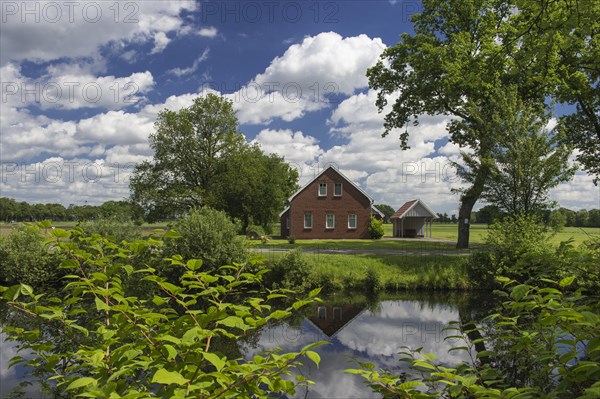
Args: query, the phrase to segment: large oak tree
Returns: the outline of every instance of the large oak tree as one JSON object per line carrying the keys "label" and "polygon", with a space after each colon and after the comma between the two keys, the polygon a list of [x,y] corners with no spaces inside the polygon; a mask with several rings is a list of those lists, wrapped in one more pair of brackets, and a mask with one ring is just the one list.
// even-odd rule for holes
{"label": "large oak tree", "polygon": [[231,101],[213,93],[194,99],[192,106],[177,111],[165,110],[161,111],[155,124],[156,130],[150,137],[150,145],[155,153],[153,162],[143,162],[136,167],[130,183],[133,201],[144,208],[149,220],[167,219],[186,213],[190,208],[207,206],[226,211],[231,217],[240,218],[244,230],[252,222],[266,226],[275,219],[278,212],[283,208],[285,200],[297,187],[298,173],[279,157],[265,154],[256,146],[249,144],[243,134],[238,131],[238,123]]}
{"label": "large oak tree", "polygon": [[560,119],[566,136],[583,152],[579,159],[589,161],[585,168],[592,171],[598,166],[597,152],[600,135],[596,134],[598,114],[598,39],[595,33],[598,27],[598,5],[589,4],[590,8],[581,12],[577,12],[577,2],[538,0],[501,1],[497,0],[422,0],[422,13],[413,16],[414,34],[403,33],[398,44],[385,50],[380,61],[367,72],[371,88],[378,90],[377,106],[382,112],[392,95],[396,97],[390,111],[385,116],[383,136],[399,129],[402,149],[409,149],[407,125],[418,122],[420,114],[447,115],[452,117],[448,129],[451,141],[471,151],[465,161],[469,173],[465,176],[469,186],[461,192],[457,246],[463,248],[469,245],[469,220],[472,209],[484,191],[494,163],[493,149],[503,131],[494,122],[498,117],[498,108],[506,94],[516,88],[521,99],[530,107],[544,107],[550,95],[554,100],[577,104],[576,112]]}

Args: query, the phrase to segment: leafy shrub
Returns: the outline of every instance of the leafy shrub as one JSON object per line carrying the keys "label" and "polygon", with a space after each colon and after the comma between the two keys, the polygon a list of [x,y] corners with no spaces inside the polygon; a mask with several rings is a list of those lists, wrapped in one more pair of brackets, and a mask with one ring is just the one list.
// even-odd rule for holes
{"label": "leafy shrub", "polygon": [[491,225],[484,240],[485,248],[472,254],[467,265],[467,271],[471,280],[483,287],[495,286],[495,276],[504,276],[522,281],[528,281],[533,278],[555,278],[558,274],[559,263],[554,259],[555,255],[549,242],[550,237],[544,225],[535,217],[522,215],[506,216],[502,221],[497,221]]}
{"label": "leafy shrub", "polygon": [[301,290],[304,289],[315,288],[317,287],[308,287],[306,284],[311,271],[307,262],[303,257],[301,248],[290,251],[280,258],[277,259],[268,264],[269,271],[267,275],[267,278],[272,286],[278,288],[285,288]]}
{"label": "leafy shrub", "polygon": [[369,226],[369,232],[370,238],[375,239],[381,239],[384,235],[385,233],[382,221],[375,218],[375,217],[371,216]]}
{"label": "leafy shrub", "polygon": [[10,285],[19,283],[23,283],[37,288],[55,286],[63,274],[58,266],[63,258],[59,250],[49,248],[45,242],[46,238],[38,226],[32,225],[22,225],[15,227],[6,237],[0,237],[0,282]]}
{"label": "leafy shrub", "polygon": [[287,239],[288,243],[291,244],[295,244],[296,240],[294,236],[288,236]]}
{"label": "leafy shrub", "polygon": [[244,237],[238,236],[239,227],[233,223],[226,213],[206,207],[192,210],[189,215],[176,221],[174,228],[182,237],[166,241],[164,252],[167,257],[178,254],[187,259],[201,259],[205,268],[213,270],[222,265],[230,265],[235,262],[242,263],[247,259],[247,254]]}
{"label": "leafy shrub", "polygon": [[262,226],[256,225],[249,225],[245,233],[248,238],[253,239],[257,239],[265,235],[265,232]]}
{"label": "leafy shrub", "polygon": [[[151,268],[134,270],[129,261],[140,251],[150,250],[154,257],[160,257],[161,241],[153,238],[131,242],[116,243],[99,235],[86,236],[80,228],[68,233],[58,229],[52,233],[66,257],[61,266],[68,270],[70,282],[58,298],[35,294],[31,286],[23,284],[0,288],[1,301],[6,303],[17,313],[26,314],[30,320],[41,320],[41,325],[30,324],[3,326],[9,340],[20,340],[22,348],[32,352],[29,360],[19,357],[14,358],[11,363],[26,363],[53,397],[189,398],[282,397],[294,395],[296,384],[309,384],[300,378],[294,382],[284,378],[304,355],[318,365],[320,355],[310,350],[319,344],[310,344],[296,353],[279,354],[276,350],[262,353],[251,360],[227,356],[215,343],[224,340],[234,345],[237,340],[269,322],[287,317],[295,310],[312,302],[318,291],[311,292],[306,300],[295,302],[288,308],[276,310],[270,306],[274,299],[287,296],[282,292],[274,291],[269,293],[252,291],[252,295],[238,296],[240,290],[261,284],[263,271],[257,274],[249,273],[245,265],[225,266],[214,272],[202,271],[202,260],[186,260],[175,254],[168,260],[172,266],[183,270],[177,284],[169,283]],[[122,276],[134,274],[155,286],[157,293],[151,301],[143,301],[123,289]]]}
{"label": "leafy shrub", "polygon": [[366,271],[364,282],[364,287],[367,293],[375,293],[381,290],[382,286],[378,272],[372,267],[368,267]]}
{"label": "leafy shrub", "polygon": [[[345,371],[363,376],[370,387],[387,398],[525,398],[573,398],[590,399],[597,398],[600,391],[600,317],[597,307],[590,306],[580,290],[573,292],[568,289],[575,279],[568,277],[557,282],[547,281],[552,286],[543,288],[531,285],[521,284],[506,278],[500,280],[506,287],[513,286],[503,294],[506,299],[500,311],[488,318],[495,326],[493,335],[480,338],[484,345],[481,350],[477,349],[477,344],[465,338],[468,333],[482,329],[470,323],[463,325],[455,321],[446,331],[455,331],[446,338],[463,340],[451,350],[463,350],[470,353],[466,357],[474,360],[451,367],[436,361],[436,354],[422,353],[420,348],[401,347],[401,362],[408,364],[408,372],[396,375],[387,370],[376,370],[372,364],[359,363],[360,368]],[[515,372],[517,369],[526,373]]]}

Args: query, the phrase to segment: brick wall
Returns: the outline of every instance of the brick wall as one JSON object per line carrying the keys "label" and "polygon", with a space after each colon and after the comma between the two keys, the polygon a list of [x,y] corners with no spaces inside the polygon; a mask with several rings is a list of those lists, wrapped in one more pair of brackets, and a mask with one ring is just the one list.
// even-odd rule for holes
{"label": "brick wall", "polygon": [[[286,222],[286,217],[289,213],[290,221],[290,234],[298,239],[306,239],[317,238],[321,239],[356,238],[369,238],[368,229],[371,212],[369,199],[336,171],[330,167],[320,177],[311,183],[293,199],[290,205],[290,211],[283,215],[281,219],[283,234]],[[313,218],[313,224],[312,229],[304,229],[304,212],[312,212]],[[326,213],[331,213],[335,215],[335,225],[333,229],[326,229]],[[348,216],[351,212],[357,215],[357,228],[353,229],[348,229]],[[327,183],[327,197],[318,197],[319,183]],[[337,181],[342,183],[342,195],[338,197],[334,196],[334,185]]]}

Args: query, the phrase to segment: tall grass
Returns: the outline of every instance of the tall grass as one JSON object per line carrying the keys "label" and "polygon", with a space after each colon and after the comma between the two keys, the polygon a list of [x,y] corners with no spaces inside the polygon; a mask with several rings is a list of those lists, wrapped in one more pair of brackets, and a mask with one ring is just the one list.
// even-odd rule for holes
{"label": "tall grass", "polygon": [[[473,288],[466,274],[466,256],[426,255],[375,255],[321,254],[309,253],[302,255],[310,267],[310,272],[304,285],[310,287],[323,287],[325,291],[356,290],[368,290],[373,288],[373,280],[376,276],[378,281],[377,288],[390,292],[405,290],[468,290]],[[277,259],[282,254],[270,254],[271,261]]]}

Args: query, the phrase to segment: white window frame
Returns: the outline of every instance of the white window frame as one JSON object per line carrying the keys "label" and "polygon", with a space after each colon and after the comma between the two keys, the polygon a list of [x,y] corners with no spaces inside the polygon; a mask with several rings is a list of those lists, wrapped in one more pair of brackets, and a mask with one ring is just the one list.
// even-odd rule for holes
{"label": "white window frame", "polygon": [[[312,212],[305,212],[304,215],[304,229],[312,229],[313,225],[313,217]],[[310,226],[307,226],[306,222],[306,218],[308,214],[310,217]]]}
{"label": "white window frame", "polygon": [[[321,197],[326,197],[327,195],[327,183],[321,182],[320,184],[319,182],[318,196]],[[325,189],[324,195],[321,191],[321,189],[322,185]]]}
{"label": "white window frame", "polygon": [[290,217],[289,214],[286,220],[286,227],[289,231],[290,227]]}
{"label": "white window frame", "polygon": [[327,318],[327,308],[324,306],[319,306],[317,309],[317,319],[320,320],[326,320]]}
{"label": "white window frame", "polygon": [[[357,215],[355,213],[351,213],[349,214],[348,215],[348,229],[356,229],[357,227]],[[354,216],[354,226],[351,226],[350,219],[351,221],[351,216]]]}
{"label": "white window frame", "polygon": [[[326,229],[334,229],[335,227],[335,214],[333,213],[326,213],[326,218],[325,225]],[[332,218],[332,226],[329,226],[328,223],[329,216],[333,217]]]}
{"label": "white window frame", "polygon": [[[333,194],[334,192],[334,197],[341,197],[343,193],[343,186],[342,182],[338,182],[334,183],[334,189]],[[338,194],[336,194],[336,188],[339,184],[340,189],[340,193]]]}

